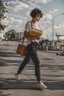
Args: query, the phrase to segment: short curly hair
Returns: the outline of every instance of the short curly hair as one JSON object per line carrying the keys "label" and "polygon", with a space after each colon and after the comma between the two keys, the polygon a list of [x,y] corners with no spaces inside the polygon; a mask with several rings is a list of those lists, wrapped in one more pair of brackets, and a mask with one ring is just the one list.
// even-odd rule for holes
{"label": "short curly hair", "polygon": [[41,14],[41,19],[43,14],[40,9],[36,8],[32,10],[30,14],[31,17],[34,18],[35,18],[37,14]]}

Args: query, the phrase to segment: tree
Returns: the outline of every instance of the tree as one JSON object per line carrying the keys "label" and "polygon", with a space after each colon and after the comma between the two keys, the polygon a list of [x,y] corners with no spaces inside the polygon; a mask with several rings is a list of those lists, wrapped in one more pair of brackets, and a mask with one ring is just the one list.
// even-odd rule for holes
{"label": "tree", "polygon": [[13,29],[12,29],[7,32],[5,34],[9,41],[10,40],[14,40],[15,38],[16,31]]}
{"label": "tree", "polygon": [[0,0],[0,32],[2,29],[3,31],[6,26],[1,23],[2,19],[7,18],[4,16],[5,12],[7,12],[6,8],[2,1]]}

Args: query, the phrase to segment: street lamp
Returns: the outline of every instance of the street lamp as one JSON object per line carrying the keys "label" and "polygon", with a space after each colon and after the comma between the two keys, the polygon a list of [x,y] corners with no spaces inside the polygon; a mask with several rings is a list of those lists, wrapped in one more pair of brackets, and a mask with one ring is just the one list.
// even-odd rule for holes
{"label": "street lamp", "polygon": [[64,15],[64,13],[63,13],[61,14],[60,14],[52,18],[52,42],[54,45],[54,19],[62,15]]}

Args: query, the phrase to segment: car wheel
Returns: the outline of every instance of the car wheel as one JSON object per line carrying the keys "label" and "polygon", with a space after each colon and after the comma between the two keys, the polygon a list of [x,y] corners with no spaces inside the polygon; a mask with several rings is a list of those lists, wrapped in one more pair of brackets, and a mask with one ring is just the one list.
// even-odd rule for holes
{"label": "car wheel", "polygon": [[58,55],[58,53],[55,54]]}

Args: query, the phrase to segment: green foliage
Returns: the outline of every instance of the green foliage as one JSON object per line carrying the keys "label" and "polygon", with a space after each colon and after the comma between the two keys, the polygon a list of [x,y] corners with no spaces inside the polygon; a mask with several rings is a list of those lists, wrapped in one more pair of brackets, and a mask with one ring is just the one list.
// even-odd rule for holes
{"label": "green foliage", "polygon": [[10,40],[14,40],[15,38],[16,31],[12,29],[10,30],[9,31],[5,33],[6,37]]}
{"label": "green foliage", "polygon": [[7,26],[0,24],[0,25],[0,30],[5,30],[3,29]]}
{"label": "green foliage", "polygon": [[1,0],[0,1],[0,19],[3,18],[4,15],[6,11],[6,7],[5,6],[2,2]]}
{"label": "green foliage", "polygon": [[1,20],[7,17],[4,16],[4,15],[6,11],[7,11],[5,6],[1,0],[0,1],[0,32],[2,29],[3,31],[6,26],[1,24]]}

